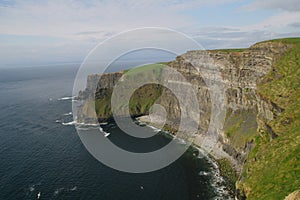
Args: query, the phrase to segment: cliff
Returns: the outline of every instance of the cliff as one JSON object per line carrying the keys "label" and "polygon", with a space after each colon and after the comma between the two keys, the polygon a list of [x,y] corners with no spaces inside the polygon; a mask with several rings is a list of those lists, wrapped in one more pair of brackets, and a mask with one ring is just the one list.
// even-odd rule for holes
{"label": "cliff", "polygon": [[[211,92],[206,80],[212,78],[205,72],[199,72],[195,66],[191,64],[194,60],[208,56],[218,68],[221,76],[221,83],[226,91],[225,100],[227,109],[225,123],[221,130],[218,145],[234,166],[238,174],[236,182],[237,199],[282,199],[300,187],[299,157],[300,153],[299,106],[299,77],[300,39],[283,39],[258,43],[246,49],[199,51],[191,51],[179,56],[173,61],[166,64],[180,72],[193,87],[198,99],[201,116],[199,120],[199,138],[207,131],[211,116]],[[149,109],[155,102],[159,102],[167,111],[167,123],[163,129],[176,133],[181,112],[178,102],[169,89],[153,84],[142,86],[133,95],[130,102],[130,112],[133,117],[149,114]],[[86,101],[81,110],[82,116],[77,120],[88,121],[89,116],[88,104],[94,103],[99,121],[104,121],[111,118],[110,101],[113,87],[126,71],[101,75],[101,79],[98,83],[99,75],[92,75],[88,77],[87,89],[78,96]],[[96,102],[89,102],[90,90],[98,88],[95,95]],[[195,144],[200,146],[201,142],[196,139]]]}

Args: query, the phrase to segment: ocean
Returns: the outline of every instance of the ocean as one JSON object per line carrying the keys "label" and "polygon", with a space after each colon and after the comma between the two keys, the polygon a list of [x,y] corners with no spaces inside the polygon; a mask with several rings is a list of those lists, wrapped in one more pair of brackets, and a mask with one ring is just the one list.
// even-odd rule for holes
{"label": "ocean", "polygon": [[[74,79],[79,66],[45,66],[43,67],[35,67],[4,69],[0,69],[0,195],[0,199],[37,199],[37,193],[41,194],[40,199],[67,199],[136,200],[178,200],[207,199],[232,199],[226,189],[226,185],[213,161],[208,158],[199,158],[195,155],[196,149],[192,148],[174,163],[162,169],[153,172],[137,174],[121,172],[107,167],[90,155],[83,145],[73,125],[62,125],[72,121],[72,100],[66,97],[71,97]],[[114,123],[110,123],[102,127],[111,133],[110,138],[113,142],[125,149],[129,142],[122,132]],[[164,144],[171,139],[160,133],[151,143],[151,148]]]}

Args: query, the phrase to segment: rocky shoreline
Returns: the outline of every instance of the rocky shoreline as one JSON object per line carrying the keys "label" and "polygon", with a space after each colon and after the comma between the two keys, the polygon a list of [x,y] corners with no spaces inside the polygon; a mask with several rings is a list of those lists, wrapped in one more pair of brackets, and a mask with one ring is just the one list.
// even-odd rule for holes
{"label": "rocky shoreline", "polygon": [[[241,171],[242,166],[235,160],[226,152],[223,150],[222,145],[218,140],[213,147],[214,148],[211,148],[209,152],[205,152],[207,153],[211,156],[216,160],[223,159],[225,158],[229,160],[232,165],[233,169],[238,173],[242,172]],[[159,116],[150,117],[149,115],[145,115],[141,116],[136,118],[136,119],[141,122],[152,126],[156,128],[160,129],[164,128],[161,126],[162,118],[161,120]],[[193,139],[192,144],[196,147],[201,149],[204,151],[206,151],[205,148],[202,148],[202,145],[204,141],[204,136],[201,134],[197,134],[195,138],[191,138],[192,141]],[[170,132],[170,134],[175,135],[175,133],[168,131],[170,130],[162,129],[165,131]]]}
{"label": "rocky shoreline", "polygon": [[[202,144],[204,141],[204,137],[200,134],[199,134],[194,138],[192,138],[193,142],[192,141],[192,146],[198,150],[202,155],[209,159],[213,162],[213,164],[217,165],[217,170],[219,170],[218,174],[219,174],[225,179],[227,184],[226,185],[228,189],[231,194],[235,194],[235,188],[231,185],[235,185],[235,181],[227,178],[229,176],[231,176],[231,174],[227,174],[229,170],[230,171],[229,173],[239,174],[242,170],[242,166],[238,164],[236,160],[235,160],[228,154],[222,149],[222,144],[219,142],[216,143],[212,149],[211,147],[210,152],[208,152],[202,148]],[[176,133],[170,131],[163,128],[162,126],[163,120],[158,116],[157,116],[144,115],[139,117],[135,118],[139,123],[146,124],[157,129],[163,130],[164,132],[168,133],[173,137],[175,137]],[[224,163],[224,159],[230,163],[226,165],[226,166],[221,163]],[[190,142],[190,140],[188,141],[184,138],[178,138],[186,142]]]}

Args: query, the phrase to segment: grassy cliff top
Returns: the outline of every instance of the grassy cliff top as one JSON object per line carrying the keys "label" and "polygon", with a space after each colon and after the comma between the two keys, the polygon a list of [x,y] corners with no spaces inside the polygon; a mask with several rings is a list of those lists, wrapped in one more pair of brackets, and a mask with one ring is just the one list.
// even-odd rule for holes
{"label": "grassy cliff top", "polygon": [[299,45],[300,43],[300,37],[296,37],[292,38],[282,38],[270,40],[264,41],[262,41],[255,44],[260,44],[270,42],[280,42],[288,44]]}
{"label": "grassy cliff top", "polygon": [[291,48],[274,64],[273,69],[258,86],[258,92],[260,96],[268,102],[284,111],[275,119],[267,123],[278,136],[277,138],[270,140],[266,130],[261,130],[260,135],[256,137],[256,146],[249,155],[243,171],[244,182],[243,187],[247,195],[248,199],[279,199],[284,199],[287,195],[300,188],[300,77],[300,38],[288,38],[284,39],[279,39],[257,43],[260,44],[275,42],[290,44]]}

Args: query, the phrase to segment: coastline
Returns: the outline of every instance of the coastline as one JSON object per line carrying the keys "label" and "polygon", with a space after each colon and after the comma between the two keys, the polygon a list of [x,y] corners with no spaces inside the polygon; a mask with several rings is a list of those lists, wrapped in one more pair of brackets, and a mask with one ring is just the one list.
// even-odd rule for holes
{"label": "coastline", "polygon": [[[241,172],[242,168],[235,160],[222,149],[222,144],[218,141],[212,148],[207,151],[201,147],[202,142],[204,141],[204,137],[199,134],[193,140],[190,147],[197,149],[199,152],[198,158],[200,156],[208,161],[213,167],[214,174],[216,179],[220,179],[219,182],[225,181],[226,188],[221,188],[220,191],[228,190],[228,191],[231,196],[235,196],[236,189],[235,186],[237,175]],[[172,127],[170,127],[166,130],[162,128],[163,121],[159,118],[161,117],[155,116],[144,115],[139,117],[135,118],[138,122],[138,123],[145,124],[151,128],[155,130],[160,130],[166,133],[166,135],[173,138],[177,136],[174,134]],[[177,138],[178,140],[184,143],[188,142],[182,138]],[[219,183],[216,181],[216,185]]]}
{"label": "coastline", "polygon": [[[237,173],[241,172],[241,166],[227,153],[222,149],[222,145],[219,141],[215,143],[215,145],[208,151],[210,152],[206,151],[207,154],[211,156],[216,160],[222,159],[226,158],[231,164],[234,169]],[[149,115],[145,115],[135,118],[135,119],[141,123],[144,123],[157,129],[162,129],[162,121],[159,117],[153,116],[149,117]],[[208,143],[210,139],[207,136],[206,138],[202,135],[201,134],[197,134],[196,138],[192,138],[192,145],[202,150],[203,151],[205,151],[205,149],[201,147],[201,145],[204,141],[205,138]],[[175,135],[175,133],[171,131],[167,130],[164,129],[163,131],[167,132],[173,136]]]}

